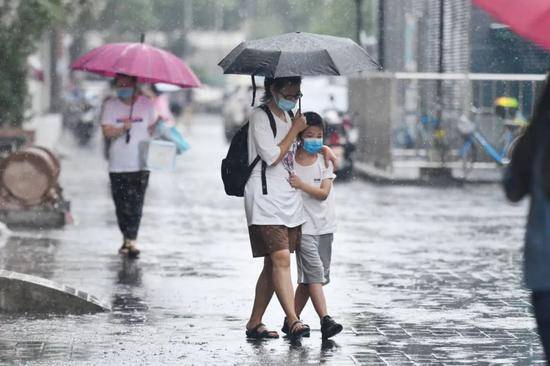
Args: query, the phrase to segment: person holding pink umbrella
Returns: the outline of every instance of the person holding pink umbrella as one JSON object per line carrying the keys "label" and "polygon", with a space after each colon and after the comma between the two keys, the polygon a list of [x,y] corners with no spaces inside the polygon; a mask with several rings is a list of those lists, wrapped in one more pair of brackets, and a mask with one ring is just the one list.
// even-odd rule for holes
{"label": "person holding pink umbrella", "polygon": [[157,120],[157,114],[151,100],[137,93],[137,77],[120,74],[115,77],[115,89],[117,97],[106,101],[101,118],[102,131],[105,137],[110,140],[109,157],[109,173],[112,197],[115,205],[118,225],[123,237],[123,243],[118,253],[134,258],[138,256],[140,252],[136,244],[142,213],[146,189],[148,184],[149,172],[141,168],[139,152],[139,144],[150,139],[152,128]]}
{"label": "person holding pink umbrella", "polygon": [[109,154],[109,172],[113,200],[114,200],[119,228],[123,235],[123,243],[119,252],[135,259],[140,253],[136,243],[149,176],[149,172],[141,169],[139,147],[141,142],[149,140],[154,126],[158,118],[151,100],[137,93],[137,83],[165,83],[185,88],[199,87],[201,83],[191,69],[180,59],[171,53],[144,43],[145,36],[142,34],[140,43],[109,43],[94,49],[72,62],[71,69],[84,71],[115,78],[116,97],[105,102],[101,119],[103,135],[110,140]]}

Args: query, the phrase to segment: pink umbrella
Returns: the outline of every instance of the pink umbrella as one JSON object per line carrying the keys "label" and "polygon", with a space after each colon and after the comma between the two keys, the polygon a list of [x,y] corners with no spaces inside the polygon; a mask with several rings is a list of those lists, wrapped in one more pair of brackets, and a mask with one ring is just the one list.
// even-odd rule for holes
{"label": "pink umbrella", "polygon": [[[199,87],[201,83],[191,69],[180,59],[174,55],[161,49],[150,46],[144,43],[144,35],[141,35],[141,43],[112,43],[101,46],[90,51],[72,63],[71,69],[90,72],[113,78],[117,74],[124,74],[137,77],[139,82],[148,83],[164,83],[176,85],[185,88]],[[126,137],[126,142],[130,142],[130,134],[127,130]],[[134,103],[130,109],[129,118],[132,118]]]}
{"label": "pink umbrella", "polygon": [[550,49],[550,1],[544,0],[474,0],[475,4],[503,23],[509,25],[512,30],[524,37],[547,49]]}
{"label": "pink umbrella", "polygon": [[153,47],[143,43],[110,43],[94,49],[79,58],[71,64],[71,69],[85,71],[94,73],[109,77],[112,77],[119,73],[138,77],[138,82],[149,83],[157,83],[161,82],[175,85],[185,88],[199,87],[201,84],[198,78],[188,66],[180,59],[174,55],[161,49]]}

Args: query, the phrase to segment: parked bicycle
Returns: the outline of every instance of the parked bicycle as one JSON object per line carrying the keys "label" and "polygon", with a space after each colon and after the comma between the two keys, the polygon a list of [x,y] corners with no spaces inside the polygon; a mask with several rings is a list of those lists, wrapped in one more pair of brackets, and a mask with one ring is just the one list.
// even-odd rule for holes
{"label": "parked bicycle", "polygon": [[[511,153],[517,142],[525,130],[528,123],[519,110],[519,106],[515,98],[505,97],[497,98],[495,105],[495,112],[491,112],[483,111],[477,108],[472,108],[473,120],[468,117],[463,115],[458,122],[457,126],[464,139],[464,143],[458,152],[463,164],[463,170],[465,178],[472,171],[475,162],[479,160],[480,156],[480,152],[484,153],[500,166],[504,166],[508,164],[510,160]],[[502,132],[498,138],[492,142],[481,132],[478,124],[474,120],[481,121],[490,119],[499,125],[495,127],[501,127]]]}
{"label": "parked bicycle", "polygon": [[419,121],[413,125],[404,123],[394,130],[394,140],[397,147],[404,149],[423,149],[431,153],[431,155],[427,154],[430,159],[436,160],[442,163],[446,163],[450,150],[448,142],[447,132],[438,118],[431,115],[425,114],[420,116]]}

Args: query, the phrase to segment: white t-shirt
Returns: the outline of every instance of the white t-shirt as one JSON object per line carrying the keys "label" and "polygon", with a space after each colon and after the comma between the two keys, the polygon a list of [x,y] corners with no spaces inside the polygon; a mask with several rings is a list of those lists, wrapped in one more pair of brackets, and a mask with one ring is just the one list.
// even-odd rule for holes
{"label": "white t-shirt", "polygon": [[[264,195],[262,191],[261,172],[261,160],[255,167],[245,187],[244,201],[248,225],[283,225],[289,227],[295,227],[305,223],[305,218],[300,192],[290,186],[288,179],[289,173],[281,162],[275,165],[271,165],[279,158],[280,150],[278,145],[288,133],[291,127],[291,118],[285,114],[286,122],[274,115],[277,128],[276,138],[274,138],[267,113],[259,108],[255,108],[249,119],[248,149],[249,155],[249,164],[251,164],[258,155],[267,163],[266,175],[267,189],[268,194]],[[289,151],[292,162],[295,148]]]}
{"label": "white t-shirt", "polygon": [[[139,145],[141,141],[146,141],[150,139],[148,128],[156,122],[156,113],[153,103],[147,98],[143,96],[139,96],[134,105],[132,112],[132,125],[130,131],[130,141],[126,143],[126,133],[111,141],[109,153],[109,172],[134,172],[142,170],[141,167],[139,153]],[[102,118],[102,125],[112,125],[118,127],[122,127],[125,119],[129,118],[130,106],[124,103],[118,98],[111,98],[105,102]]]}
{"label": "white t-shirt", "polygon": [[[336,232],[336,218],[334,196],[334,187],[332,187],[328,196],[324,201],[319,200],[302,191],[303,204],[306,215],[306,222],[302,227],[302,234],[311,235],[322,235]],[[320,187],[323,180],[328,179],[334,179],[336,176],[333,171],[333,166],[331,162],[326,169],[323,156],[319,154],[315,163],[309,166],[303,166],[295,162],[295,168],[296,174],[303,182],[316,187]]]}

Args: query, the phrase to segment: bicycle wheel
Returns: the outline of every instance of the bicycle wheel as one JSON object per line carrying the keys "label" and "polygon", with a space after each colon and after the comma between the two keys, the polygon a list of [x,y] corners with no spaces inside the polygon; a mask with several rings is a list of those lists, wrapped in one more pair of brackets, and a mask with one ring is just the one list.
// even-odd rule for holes
{"label": "bicycle wheel", "polygon": [[472,144],[468,150],[462,155],[463,178],[466,179],[474,169],[474,163],[476,162],[477,158],[477,148],[475,144]]}

